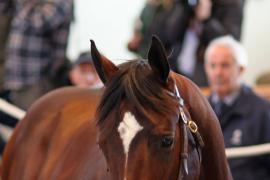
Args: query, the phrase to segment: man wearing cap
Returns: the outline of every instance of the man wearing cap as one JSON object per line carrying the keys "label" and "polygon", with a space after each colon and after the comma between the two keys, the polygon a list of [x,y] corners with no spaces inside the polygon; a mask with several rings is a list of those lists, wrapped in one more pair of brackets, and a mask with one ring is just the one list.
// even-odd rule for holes
{"label": "man wearing cap", "polygon": [[[217,115],[220,122],[224,137],[226,147],[240,147],[261,144],[270,142],[270,103],[257,95],[242,81],[242,75],[247,65],[247,55],[242,45],[230,36],[225,36],[213,40],[208,47],[205,54],[205,68],[211,91],[209,98],[210,103]],[[262,155],[258,156],[242,158],[229,159],[229,163],[234,180],[253,180],[258,179],[263,180],[270,179],[270,155]]]}
{"label": "man wearing cap", "polygon": [[76,86],[84,88],[97,89],[98,89],[104,86],[103,85],[97,73],[93,64],[92,58],[90,52],[84,52],[80,54],[80,55],[73,65],[73,67],[70,72],[69,75],[69,79],[71,84]]}

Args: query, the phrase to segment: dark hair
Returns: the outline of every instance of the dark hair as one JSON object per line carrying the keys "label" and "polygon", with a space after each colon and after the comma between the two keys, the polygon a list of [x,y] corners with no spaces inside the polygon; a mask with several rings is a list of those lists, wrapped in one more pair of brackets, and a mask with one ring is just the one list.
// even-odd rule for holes
{"label": "dark hair", "polygon": [[188,15],[189,19],[191,17],[194,17],[195,14],[194,9],[199,3],[199,0],[175,0],[175,6],[179,5],[184,8],[186,15]]}
{"label": "dark hair", "polygon": [[199,1],[200,0],[181,0],[185,6],[192,8],[198,5]]}
{"label": "dark hair", "polygon": [[83,63],[92,63],[93,60],[92,59],[91,52],[89,51],[85,51],[87,52],[82,52],[79,56],[74,63],[74,65],[77,65]]}
{"label": "dark hair", "polygon": [[175,3],[179,3],[183,5],[188,8],[193,8],[199,4],[199,0],[174,0]]}

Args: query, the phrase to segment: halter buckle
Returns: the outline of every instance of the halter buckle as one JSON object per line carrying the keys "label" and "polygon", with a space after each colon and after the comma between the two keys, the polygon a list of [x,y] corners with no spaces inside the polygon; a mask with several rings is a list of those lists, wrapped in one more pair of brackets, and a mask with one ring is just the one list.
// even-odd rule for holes
{"label": "halter buckle", "polygon": [[191,132],[195,134],[196,132],[197,134],[198,128],[198,127],[196,123],[194,121],[190,120],[188,122],[188,126]]}

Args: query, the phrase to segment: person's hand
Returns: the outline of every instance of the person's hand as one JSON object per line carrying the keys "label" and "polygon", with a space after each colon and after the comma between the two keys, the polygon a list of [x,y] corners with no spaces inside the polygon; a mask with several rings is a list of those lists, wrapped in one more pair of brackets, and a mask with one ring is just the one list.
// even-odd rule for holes
{"label": "person's hand", "polygon": [[127,46],[130,51],[135,52],[137,51],[141,43],[142,39],[142,37],[140,33],[139,32],[135,32],[131,40],[129,41]]}
{"label": "person's hand", "polygon": [[194,10],[195,14],[195,19],[198,21],[202,21],[206,20],[211,16],[212,2],[211,0],[199,0],[199,2],[197,6],[196,6]]}

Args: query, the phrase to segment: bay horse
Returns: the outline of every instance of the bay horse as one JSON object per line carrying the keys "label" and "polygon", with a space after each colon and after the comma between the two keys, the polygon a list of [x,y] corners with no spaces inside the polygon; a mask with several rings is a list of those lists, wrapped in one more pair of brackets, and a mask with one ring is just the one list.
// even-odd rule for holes
{"label": "bay horse", "polygon": [[105,179],[118,180],[186,180],[190,179],[225,180],[232,179],[227,162],[221,130],[217,119],[204,96],[200,92],[199,88],[186,78],[171,71],[167,59],[165,51],[162,44],[158,38],[153,36],[147,60],[140,59],[129,61],[118,66],[114,65],[109,59],[99,53],[94,42],[91,40],[91,51],[97,73],[105,85],[104,92],[86,90],[75,88],[66,88],[54,91],[46,95],[33,104],[22,121],[17,126],[4,152],[2,175],[2,180],[27,180],[82,179],[101,180]]}

